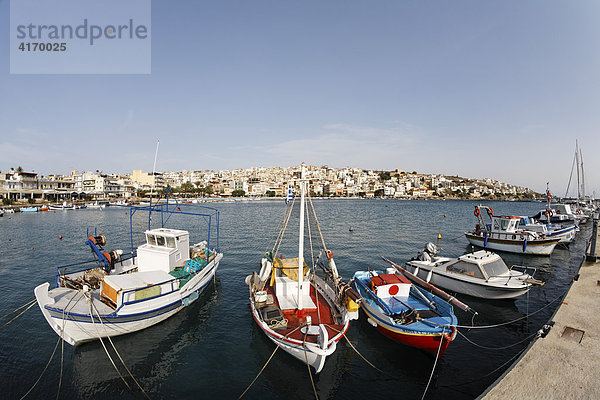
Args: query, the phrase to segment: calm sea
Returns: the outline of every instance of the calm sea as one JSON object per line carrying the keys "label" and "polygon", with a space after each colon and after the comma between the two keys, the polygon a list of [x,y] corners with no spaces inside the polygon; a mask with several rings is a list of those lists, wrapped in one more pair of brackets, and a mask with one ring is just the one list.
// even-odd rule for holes
{"label": "calm sea", "polygon": [[[260,257],[273,245],[285,206],[281,200],[213,204],[221,213],[221,248],[224,254],[216,280],[195,303],[168,320],[146,330],[112,339],[120,354],[141,385],[152,399],[211,398],[237,398],[260,371],[274,349],[274,344],[255,326],[249,311],[246,276],[258,268]],[[550,258],[503,254],[506,263],[537,267],[536,277],[545,281],[546,286],[533,288],[529,294],[512,301],[486,301],[458,296],[478,312],[475,324],[488,325],[516,319],[545,307],[542,311],[511,325],[497,328],[461,331],[471,342],[459,335],[437,364],[426,398],[468,399],[476,397],[501,374],[527,345],[528,340],[550,317],[560,302],[556,300],[566,292],[582,261],[589,228],[583,227],[570,249],[556,249]],[[428,241],[436,242],[445,256],[458,256],[472,250],[462,233],[474,227],[473,206],[478,203],[463,201],[327,200],[314,200],[315,206],[327,245],[333,250],[340,273],[348,281],[358,269],[386,267],[381,255],[401,263],[416,255]],[[114,207],[103,210],[60,211],[35,214],[9,214],[0,219],[0,316],[33,299],[35,285],[53,280],[57,266],[88,259],[89,251],[84,244],[87,229],[95,229],[108,237],[107,248],[130,249],[128,209]],[[435,360],[420,351],[392,342],[374,330],[362,316],[351,324],[347,336],[363,357],[388,374],[383,374],[370,366],[343,340],[314,381],[320,399],[421,398]],[[132,382],[133,393],[129,391],[113,368],[100,343],[96,341],[74,348],[65,344],[61,379],[61,345],[45,374],[31,393],[29,398],[55,398],[61,384],[59,398],[144,398]],[[31,388],[48,362],[58,337],[48,325],[36,305],[12,323],[0,330],[0,380],[3,384],[2,398],[18,399]],[[263,373],[248,392],[245,398],[292,399],[314,398],[307,367],[282,351],[278,351]],[[510,202],[489,202],[497,214],[532,215],[543,207],[540,203]],[[289,235],[283,252],[293,253],[296,238]],[[456,311],[461,325],[471,325],[471,315]],[[186,219],[178,221],[183,228],[194,230],[193,222]],[[140,233],[145,228],[141,219],[134,224]],[[137,245],[141,243],[142,235],[134,236]]]}

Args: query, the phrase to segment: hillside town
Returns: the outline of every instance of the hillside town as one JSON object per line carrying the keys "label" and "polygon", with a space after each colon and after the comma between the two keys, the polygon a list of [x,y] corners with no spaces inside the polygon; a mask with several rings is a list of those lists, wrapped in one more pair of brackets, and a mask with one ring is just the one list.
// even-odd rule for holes
{"label": "hillside town", "polygon": [[[87,172],[72,171],[70,175],[55,174],[42,176],[34,172],[26,172],[21,167],[0,173],[0,196],[5,204],[15,201],[43,202],[48,201],[61,201],[69,199],[96,200],[114,198],[128,199],[146,197],[151,193],[159,193],[168,185],[183,197],[282,197],[288,185],[293,184],[299,175],[299,167],[257,167],[229,170],[203,170],[151,173],[133,169],[131,174],[112,174],[99,171]],[[528,199],[538,196],[530,189],[501,182],[495,179],[475,179],[435,174],[425,174],[400,170],[388,171],[367,170],[358,168],[335,168],[326,166],[308,166],[309,188],[311,195],[318,197],[344,197],[422,199],[444,198],[449,199],[475,199],[484,198],[497,200]]]}

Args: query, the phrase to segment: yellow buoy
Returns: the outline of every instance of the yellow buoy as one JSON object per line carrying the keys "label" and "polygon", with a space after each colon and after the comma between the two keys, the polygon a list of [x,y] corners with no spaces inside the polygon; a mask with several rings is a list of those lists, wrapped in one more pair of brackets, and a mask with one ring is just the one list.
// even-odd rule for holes
{"label": "yellow buoy", "polygon": [[441,234],[438,234],[437,238],[439,241],[442,237]]}

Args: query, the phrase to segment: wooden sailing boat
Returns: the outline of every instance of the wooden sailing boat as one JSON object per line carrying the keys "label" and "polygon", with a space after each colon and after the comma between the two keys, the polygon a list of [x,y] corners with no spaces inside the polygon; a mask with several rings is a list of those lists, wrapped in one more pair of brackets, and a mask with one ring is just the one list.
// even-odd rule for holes
{"label": "wooden sailing boat", "polygon": [[[350,319],[358,319],[358,306],[360,296],[340,279],[332,253],[326,248],[312,203],[306,208],[305,196],[306,192],[306,166],[302,163],[299,184],[300,188],[298,258],[278,258],[277,253],[294,207],[295,198],[287,208],[282,227],[272,251],[267,253],[261,260],[261,269],[246,278],[250,293],[250,306],[253,317],[258,326],[270,340],[290,354],[313,368],[316,374],[321,371],[327,357],[335,351],[337,343],[347,331]],[[323,248],[310,268],[304,259],[305,219],[305,211],[312,253],[312,243],[309,211],[312,211],[314,224],[317,228]],[[324,254],[327,259],[327,264],[320,261]],[[317,273],[317,266],[322,269]]]}

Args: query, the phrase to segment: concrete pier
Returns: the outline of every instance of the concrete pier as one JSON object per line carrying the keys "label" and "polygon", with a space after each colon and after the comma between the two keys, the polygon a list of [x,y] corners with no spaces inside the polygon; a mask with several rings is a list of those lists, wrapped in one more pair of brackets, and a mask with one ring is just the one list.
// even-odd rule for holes
{"label": "concrete pier", "polygon": [[481,397],[487,400],[504,399],[600,399],[600,263],[595,263],[600,254],[599,220],[593,220],[595,225],[586,257],[581,267],[578,280],[573,283],[566,297],[552,320],[554,325],[546,337],[537,339],[522,358],[502,377],[491,386]]}

